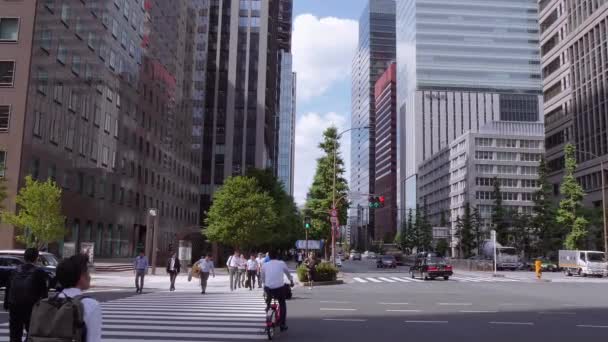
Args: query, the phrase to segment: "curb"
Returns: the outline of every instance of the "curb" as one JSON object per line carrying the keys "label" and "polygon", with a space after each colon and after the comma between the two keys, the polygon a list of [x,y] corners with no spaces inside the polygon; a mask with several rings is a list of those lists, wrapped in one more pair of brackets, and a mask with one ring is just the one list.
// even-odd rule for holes
{"label": "curb", "polygon": [[[334,280],[336,281],[332,281],[314,282],[313,281],[312,286],[325,286],[336,285],[340,285],[344,284],[344,281],[342,280]],[[310,282],[301,282],[302,286],[304,287],[308,287],[310,286]]]}

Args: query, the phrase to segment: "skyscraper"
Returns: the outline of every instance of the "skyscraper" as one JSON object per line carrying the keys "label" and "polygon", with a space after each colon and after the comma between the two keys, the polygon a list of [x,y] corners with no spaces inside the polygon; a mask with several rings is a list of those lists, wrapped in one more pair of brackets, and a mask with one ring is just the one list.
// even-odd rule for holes
{"label": "skyscraper", "polygon": [[296,99],[296,74],[292,70],[292,57],[290,53],[281,51],[280,93],[279,106],[278,127],[277,131],[278,137],[278,151],[277,174],[278,178],[283,184],[285,190],[288,194],[293,196],[294,176],[295,133]]}
{"label": "skyscraper", "polygon": [[398,2],[397,17],[397,64],[399,140],[399,168],[398,185],[400,209],[415,208],[418,201],[417,170],[424,161],[445,150],[451,142],[470,130],[477,130],[492,121],[513,121],[540,122],[540,105],[541,84],[538,19],[538,4],[536,0],[491,0],[480,2],[457,0],[440,3],[428,0],[405,0]]}
{"label": "skyscraper", "polygon": [[[350,189],[353,194],[349,199],[351,203],[351,214],[361,212],[357,207],[367,207],[368,194],[374,194],[375,170],[375,139],[374,128],[376,116],[374,95],[376,82],[395,58],[396,51],[395,40],[395,0],[369,0],[368,4],[364,10],[359,21],[359,34],[357,51],[354,58],[352,70],[352,87],[351,91],[352,111],[351,124],[353,128],[368,127],[370,129],[356,129],[351,132],[351,172]],[[374,212],[369,212],[369,223],[372,228],[374,224]]]}
{"label": "skyscraper", "polygon": [[563,151],[565,143],[573,143],[577,150],[578,167],[576,176],[583,188],[588,194],[585,198],[586,202],[597,207],[602,207],[602,179],[601,162],[608,159],[608,95],[606,85],[608,81],[608,58],[606,52],[608,25],[608,1],[587,1],[542,0],[540,4],[541,49],[544,84],[544,106],[546,130],[546,156],[555,194],[559,195],[559,185],[563,176],[565,164]]}
{"label": "skyscraper", "polygon": [[[0,110],[4,126],[0,135],[0,152],[8,188],[7,210],[15,210],[14,198],[27,175],[40,180],[53,179],[63,188],[63,213],[66,217],[66,239],[48,247],[61,255],[64,242],[73,243],[76,249],[81,242],[95,242],[95,255],[105,257],[125,257],[133,255],[147,241],[146,209],[155,208],[159,217],[159,249],[166,253],[181,229],[198,223],[198,180],[200,165],[190,157],[191,114],[183,109],[186,88],[191,81],[185,55],[192,39],[188,3],[184,0],[175,1],[141,0],[87,1],[67,0],[63,1],[2,1],[0,7],[2,48],[0,52]],[[2,247],[14,247],[14,232],[8,229],[0,229]]]}
{"label": "skyscraper", "polygon": [[244,174],[248,168],[272,168],[276,174],[278,152],[276,134],[280,95],[281,51],[289,53],[291,48],[292,0],[216,0],[209,3],[209,28],[206,76],[205,114],[203,130],[202,168],[201,172],[202,194],[201,208],[202,213],[210,207],[212,193],[230,176]]}

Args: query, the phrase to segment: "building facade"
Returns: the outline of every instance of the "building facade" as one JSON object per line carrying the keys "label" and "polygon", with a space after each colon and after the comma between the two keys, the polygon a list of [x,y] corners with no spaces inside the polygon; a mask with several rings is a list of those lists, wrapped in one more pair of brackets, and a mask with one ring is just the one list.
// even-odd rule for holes
{"label": "building facade", "polygon": [[456,139],[449,145],[449,184],[450,214],[453,255],[455,255],[458,242],[456,223],[458,217],[463,218],[467,203],[472,210],[476,207],[481,217],[484,239],[489,238],[492,225],[491,217],[495,201],[494,180],[499,181],[503,206],[506,211],[532,215],[534,206],[534,194],[539,190],[538,175],[538,165],[544,153],[544,124],[537,122],[508,122],[502,121],[489,123],[478,130],[470,131]]}
{"label": "building facade", "polygon": [[281,51],[289,53],[291,49],[292,0],[221,0],[209,2],[209,30],[207,50],[205,113],[202,136],[201,214],[210,208],[213,193],[228,177],[243,174],[250,168],[271,168],[276,174],[278,157],[277,138],[277,119],[279,115]]}
{"label": "building facade", "polygon": [[289,195],[293,196],[294,180],[295,131],[296,111],[296,74],[292,70],[292,57],[290,53],[281,51],[281,70],[279,108],[278,127],[277,131],[278,137],[277,145],[278,149],[277,176],[282,183],[285,190]]}
{"label": "building facade", "polygon": [[397,90],[396,77],[396,64],[392,62],[385,72],[377,81],[375,87],[375,143],[376,152],[374,162],[375,175],[374,184],[375,194],[385,197],[385,207],[375,209],[374,236],[389,242],[393,242],[397,229],[397,205],[396,200],[397,194],[396,187],[397,165],[397,122],[396,94]]}
{"label": "building facade", "polygon": [[543,0],[539,2],[540,10],[541,44],[545,119],[546,129],[546,158],[555,195],[559,195],[559,188],[565,166],[563,150],[566,143],[572,143],[576,146],[579,165],[576,174],[577,179],[587,193],[584,200],[589,205],[602,207],[602,175],[600,163],[608,160],[608,128],[606,124],[608,117],[608,95],[606,87],[608,80],[608,57],[606,52],[608,25],[608,1],[587,1]]}
{"label": "building facade", "polygon": [[464,0],[441,2],[426,0],[407,0],[397,2],[397,56],[399,163],[398,186],[398,205],[401,213],[410,208],[415,208],[420,199],[418,193],[419,167],[428,159],[446,149],[452,141],[468,131],[495,120],[538,122],[540,118],[541,73],[540,64],[538,16],[538,3],[534,0],[494,0],[474,3]]}
{"label": "building facade", "polygon": [[[183,84],[189,85],[190,75],[185,65],[185,57],[192,38],[189,34],[187,1],[176,1],[170,6],[163,0],[119,0],[99,2],[69,1],[0,1],[1,46],[0,55],[0,109],[8,107],[7,127],[0,135],[0,155],[4,155],[4,167],[9,199],[6,204],[7,210],[15,210],[14,198],[27,175],[39,180],[53,179],[63,188],[63,212],[66,217],[66,238],[49,246],[50,251],[62,254],[64,242],[72,242],[77,247],[82,242],[95,242],[95,255],[101,257],[128,257],[144,246],[146,239],[146,216],[149,208],[156,208],[159,216],[158,247],[164,254],[176,242],[180,229],[198,223],[198,190],[200,165],[191,158],[190,149],[191,114],[182,107],[185,97]],[[15,247],[15,232],[8,228],[0,230],[2,248]],[[5,41],[5,17],[13,24]]]}
{"label": "building facade", "polygon": [[[374,96],[376,82],[395,58],[396,49],[395,42],[395,0],[369,0],[368,4],[364,10],[359,21],[359,40],[352,67],[352,86],[351,91],[352,111],[351,124],[353,128],[369,127],[371,129],[356,129],[351,132],[351,179],[349,185],[351,191],[354,195],[349,198],[351,205],[351,213],[356,215],[357,207],[367,207],[368,194],[374,194],[375,174],[375,140],[374,130],[376,117],[375,116]],[[374,222],[374,212],[369,214],[369,222],[373,228]],[[370,233],[373,234],[373,229],[369,229]]]}

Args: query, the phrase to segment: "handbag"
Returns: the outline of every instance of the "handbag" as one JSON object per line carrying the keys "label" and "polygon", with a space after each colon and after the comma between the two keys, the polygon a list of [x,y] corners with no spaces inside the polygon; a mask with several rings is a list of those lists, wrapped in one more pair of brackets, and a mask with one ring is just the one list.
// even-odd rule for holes
{"label": "handbag", "polygon": [[188,282],[191,282],[192,280],[192,270],[189,270],[188,273]]}

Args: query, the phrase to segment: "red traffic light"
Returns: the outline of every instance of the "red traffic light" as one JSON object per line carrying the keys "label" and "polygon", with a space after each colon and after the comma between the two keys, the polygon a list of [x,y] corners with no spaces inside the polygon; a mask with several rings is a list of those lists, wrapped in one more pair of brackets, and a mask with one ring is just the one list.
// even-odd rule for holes
{"label": "red traffic light", "polygon": [[381,196],[378,198],[380,203],[383,204],[385,203],[385,197],[383,196]]}

